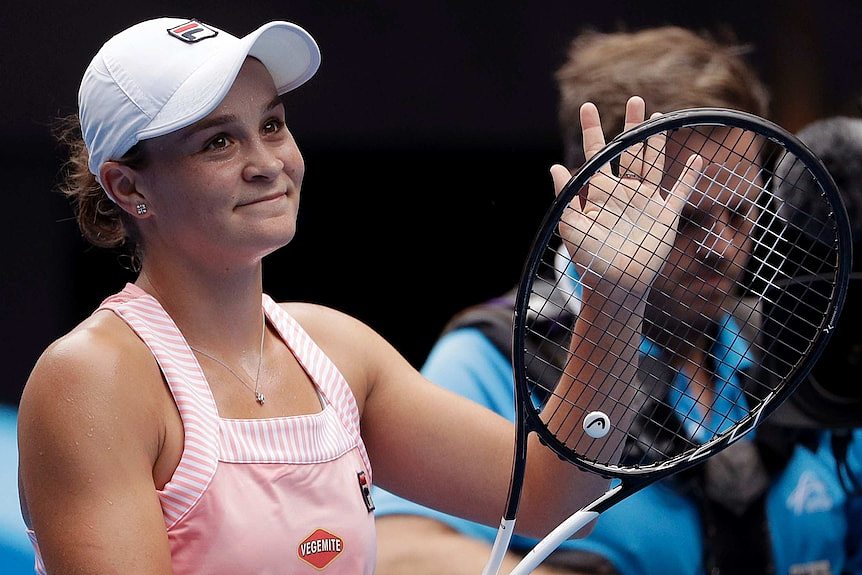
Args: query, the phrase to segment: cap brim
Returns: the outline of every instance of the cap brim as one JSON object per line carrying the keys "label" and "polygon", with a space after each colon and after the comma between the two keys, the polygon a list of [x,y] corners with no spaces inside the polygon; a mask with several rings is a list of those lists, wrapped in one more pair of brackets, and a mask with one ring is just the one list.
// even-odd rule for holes
{"label": "cap brim", "polygon": [[310,34],[300,27],[288,22],[279,21],[266,24],[241,40],[248,46],[247,54],[256,58],[264,64],[272,76],[279,94],[283,94],[300,86],[314,75],[320,65],[320,54],[318,46]]}
{"label": "cap brim", "polygon": [[214,110],[228,93],[247,57],[251,56],[261,61],[271,74],[279,96],[301,85],[313,76],[320,64],[319,48],[311,35],[302,28],[289,22],[275,21],[264,25],[235,43],[218,51],[186,80],[145,129],[138,132],[137,139],[141,140],[160,136],[188,126],[204,118]]}

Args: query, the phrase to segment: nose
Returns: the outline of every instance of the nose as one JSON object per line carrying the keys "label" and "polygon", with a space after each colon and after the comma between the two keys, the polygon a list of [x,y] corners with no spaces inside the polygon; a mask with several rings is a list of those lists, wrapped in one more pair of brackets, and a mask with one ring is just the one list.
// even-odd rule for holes
{"label": "nose", "polygon": [[712,258],[716,257],[727,258],[727,251],[733,242],[733,238],[726,221],[721,221],[725,218],[713,218],[712,223],[708,229],[704,230],[703,234],[697,244],[697,255],[702,258]]}
{"label": "nose", "polygon": [[748,195],[748,188],[754,184],[751,180],[753,176],[749,174],[753,166],[747,165],[743,171],[741,168],[742,162],[738,162],[733,170],[721,165],[712,165],[715,171],[707,178],[708,182],[704,195],[704,200],[710,199],[715,202],[708,210],[709,215],[702,228],[702,233],[698,241],[698,255],[703,258],[721,258],[730,260],[734,259],[747,240],[748,233],[750,233],[750,220],[752,205],[747,213],[735,213],[749,203],[743,199]]}
{"label": "nose", "polygon": [[699,257],[709,259],[714,258],[731,259],[735,258],[737,234],[743,233],[732,223],[731,218],[727,212],[723,211],[720,216],[711,218],[711,223],[709,227],[703,230],[701,237],[698,242],[697,253]]}
{"label": "nose", "polygon": [[261,180],[271,180],[277,177],[284,169],[285,164],[278,153],[278,148],[258,140],[249,145],[245,164],[243,168],[243,177],[248,181]]}

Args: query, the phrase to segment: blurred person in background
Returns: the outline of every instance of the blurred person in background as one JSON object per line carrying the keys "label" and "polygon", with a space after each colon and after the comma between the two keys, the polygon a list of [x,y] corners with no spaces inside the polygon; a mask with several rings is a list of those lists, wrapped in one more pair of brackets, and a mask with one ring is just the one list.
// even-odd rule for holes
{"label": "blurred person in background", "polygon": [[[705,464],[646,488],[602,514],[589,537],[564,543],[535,573],[590,573],[702,575],[708,573],[809,575],[838,572],[847,562],[847,531],[852,523],[846,513],[846,496],[833,465],[821,451],[821,437],[817,431],[763,427],[752,441],[738,442]],[[586,32],[572,40],[567,60],[556,73],[560,96],[560,125],[569,169],[575,170],[586,159],[578,137],[580,131],[579,106],[588,101],[607,111],[603,117],[607,140],[624,127],[622,115],[614,116],[631,93],[644,97],[648,114],[692,107],[726,107],[767,116],[768,91],[744,59],[745,47],[676,27],[661,27],[634,32],[609,33]],[[705,195],[685,206],[675,252],[688,259],[686,274],[660,279],[650,292],[642,360],[664,379],[675,377],[660,361],[666,349],[690,358],[690,365],[700,365],[710,352],[707,342],[688,342],[685,335],[691,322],[710,321],[716,329],[716,341],[736,340],[744,328],[710,305],[710,274],[710,267],[742,271],[751,249],[750,228],[734,228],[736,206]],[[515,292],[511,291],[495,299],[462,311],[449,322],[422,369],[431,380],[514,420],[514,405],[510,352]],[[489,556],[495,530],[436,512],[376,489],[379,558],[378,575],[477,573]],[[550,333],[555,322],[569,324],[578,312],[577,282],[574,277],[569,289],[546,294],[560,314],[548,320]],[[691,249],[700,228],[718,230],[715,235],[725,242],[724,258],[695,257]],[[681,145],[697,148],[697,134],[678,134],[668,141],[668,154],[687,153]],[[512,567],[535,542],[514,537],[504,569]],[[730,163],[721,150],[700,150],[707,162]],[[713,385],[699,380],[705,372],[697,369],[682,385]],[[743,369],[754,369],[755,357],[745,359]],[[549,365],[559,365],[561,358],[547,357]],[[717,374],[713,377],[736,378],[742,374]],[[741,154],[735,160],[757,161]],[[532,309],[549,309],[538,302]]]}

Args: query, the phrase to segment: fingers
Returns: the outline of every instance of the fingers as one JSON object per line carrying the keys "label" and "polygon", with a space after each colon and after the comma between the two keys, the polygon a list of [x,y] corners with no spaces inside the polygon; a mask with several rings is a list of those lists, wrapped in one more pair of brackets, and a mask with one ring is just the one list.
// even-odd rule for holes
{"label": "fingers", "polygon": [[[627,149],[621,154],[619,172],[620,177],[626,177],[628,173],[633,177],[641,179],[644,167],[642,158],[643,148],[643,144],[636,144]],[[640,96],[633,96],[628,99],[626,105],[624,127],[625,132],[635,127],[644,121],[645,109],[645,102]]]}
{"label": "fingers", "polygon": [[[643,154],[643,159],[646,173],[643,174],[643,179],[648,182],[657,187],[660,185],[664,174],[665,156],[666,132],[659,132],[648,139]],[[661,114],[657,112],[650,116],[650,120],[659,117]]]}
{"label": "fingers", "polygon": [[571,178],[571,174],[565,166],[559,164],[555,164],[551,166],[550,170],[553,181],[555,193],[555,196],[558,196]]}
{"label": "fingers", "polygon": [[681,213],[683,206],[687,200],[691,190],[695,187],[703,169],[704,161],[702,157],[696,154],[692,154],[688,159],[685,167],[679,178],[670,193],[666,201],[666,205],[677,214]]}
{"label": "fingers", "polygon": [[626,131],[636,126],[644,121],[645,113],[645,101],[639,96],[631,96],[626,103],[626,109],[624,131]]}
{"label": "fingers", "polygon": [[594,104],[590,102],[585,102],[580,109],[580,119],[582,128],[583,146],[586,160],[588,161],[600,150],[604,147],[605,141],[598,110]]}

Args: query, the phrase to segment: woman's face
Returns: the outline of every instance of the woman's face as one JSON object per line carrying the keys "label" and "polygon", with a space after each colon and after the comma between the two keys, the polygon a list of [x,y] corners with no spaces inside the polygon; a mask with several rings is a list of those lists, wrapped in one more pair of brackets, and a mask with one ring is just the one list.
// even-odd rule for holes
{"label": "woman's face", "polygon": [[254,263],[267,254],[290,242],[294,235],[304,167],[302,156],[285,123],[285,112],[269,72],[259,61],[248,57],[229,93],[213,112],[195,124],[167,135],[144,141],[148,164],[137,173],[136,189],[145,196],[150,216],[140,222],[147,258],[162,249],[174,255],[181,254],[203,262],[216,262],[225,269]]}

